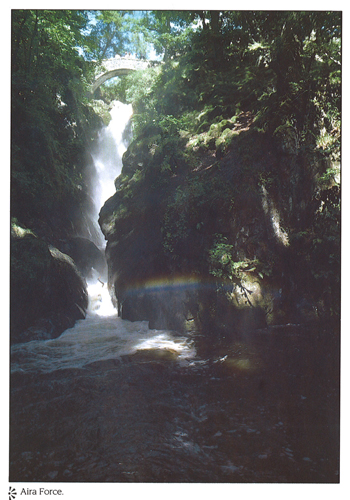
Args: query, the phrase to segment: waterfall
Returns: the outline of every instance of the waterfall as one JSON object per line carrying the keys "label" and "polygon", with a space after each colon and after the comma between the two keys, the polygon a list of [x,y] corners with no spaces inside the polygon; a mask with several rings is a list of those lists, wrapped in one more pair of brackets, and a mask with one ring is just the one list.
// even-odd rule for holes
{"label": "waterfall", "polygon": [[[114,181],[120,175],[122,168],[122,157],[127,148],[130,138],[128,131],[132,112],[132,105],[124,104],[118,101],[114,101],[113,106],[110,112],[111,118],[110,124],[102,129],[99,136],[97,148],[92,155],[94,162],[96,171],[94,188],[92,193],[95,211],[91,215],[97,224],[99,212],[106,200],[115,194],[115,188]],[[99,229],[100,239],[94,242],[100,247],[104,249],[105,245],[104,237]]]}
{"label": "waterfall", "polygon": [[[128,131],[132,114],[132,105],[124,104],[118,101],[114,101],[110,112],[111,118],[109,125],[103,128],[99,135],[97,148],[92,155],[95,167],[95,180],[92,194],[94,206],[94,211],[90,216],[96,225],[98,225],[99,212],[103,205],[115,192],[114,180],[121,174],[122,166],[122,157],[127,148],[130,138]],[[88,283],[89,306],[88,313],[95,313],[101,316],[116,316],[117,312],[112,303],[106,283],[107,279],[107,272],[104,273],[103,280],[100,279],[100,273],[93,271],[92,276],[89,278]],[[106,244],[105,239],[99,227],[98,230],[98,236],[94,243],[104,252]]]}
{"label": "waterfall", "polygon": [[[92,275],[87,281],[89,304],[85,319],[77,321],[74,327],[67,330],[58,338],[43,341],[37,340],[21,344],[17,344],[11,347],[11,372],[49,372],[66,368],[82,368],[90,363],[117,358],[145,349],[166,349],[178,354],[179,363],[187,363],[194,355],[193,347],[186,338],[177,336],[170,332],[149,329],[147,321],[131,322],[120,319],[112,303],[105,277],[93,269]],[[126,151],[130,135],[128,127],[132,113],[132,106],[114,102],[109,125],[101,130],[98,142],[98,146],[92,155],[96,169],[93,196],[94,212],[88,215],[94,218],[97,225],[99,212],[105,201],[115,193],[114,181],[120,175],[122,167],[122,155]],[[99,228],[99,238],[93,242],[104,252],[106,242]]]}

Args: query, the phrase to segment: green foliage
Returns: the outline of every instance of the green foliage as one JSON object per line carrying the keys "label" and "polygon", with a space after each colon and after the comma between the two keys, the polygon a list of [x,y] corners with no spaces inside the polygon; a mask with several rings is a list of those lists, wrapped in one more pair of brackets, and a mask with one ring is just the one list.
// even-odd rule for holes
{"label": "green foliage", "polygon": [[100,125],[100,121],[86,97],[88,87],[87,80],[91,68],[79,55],[76,47],[82,42],[81,31],[87,20],[86,14],[79,11],[52,11],[14,10],[12,16],[12,95],[11,206],[12,214],[28,224],[32,218],[48,221],[52,219],[60,220],[67,228],[73,224],[72,219],[78,207],[87,202],[87,187],[84,175],[86,157],[85,150],[94,137],[92,131]]}
{"label": "green foliage", "polygon": [[163,53],[163,60],[167,61],[172,57],[180,53],[188,52],[190,45],[192,29],[191,24],[197,15],[193,12],[189,11],[147,11],[142,13],[138,26],[147,42],[152,43],[158,55]]}
{"label": "green foliage", "polygon": [[125,49],[128,40],[127,31],[129,27],[127,20],[127,11],[119,11],[103,10],[94,12],[93,22],[86,27],[86,43],[84,46],[86,58],[101,61],[105,59],[113,57],[117,54],[122,54]]}
{"label": "green foliage", "polygon": [[[250,272],[255,271],[260,264],[257,260],[248,259],[237,261],[234,257],[234,246],[228,242],[228,239],[221,234],[216,234],[215,239],[212,246],[209,250],[210,273],[218,279],[218,284],[222,286],[226,283],[236,284],[240,286],[244,278],[243,273],[248,271]],[[264,275],[259,271],[260,277]]]}
{"label": "green foliage", "polygon": [[[339,204],[330,201],[328,191],[337,173],[328,161],[339,162],[340,150],[340,62],[341,14],[336,12],[248,12],[197,11],[180,25],[173,20],[176,13],[161,13],[153,20],[159,43],[159,50],[166,53],[166,64],[130,78],[131,86],[125,93],[135,109],[134,126],[135,141],[142,137],[143,147],[151,154],[144,165],[145,176],[153,176],[153,185],[164,190],[163,247],[174,268],[182,266],[213,275],[217,279],[239,284],[243,274],[252,266],[259,279],[276,273],[284,258],[272,246],[261,253],[263,261],[239,257],[235,246],[237,242],[228,221],[236,215],[235,210],[244,212],[243,217],[263,216],[257,210],[256,200],[261,200],[262,186],[277,203],[269,212],[280,214],[291,238],[287,253],[296,271],[287,285],[307,294],[319,303],[325,317],[328,311],[336,318],[339,312]],[[198,175],[193,172],[200,167],[202,157],[214,150],[218,160],[231,153],[232,168],[237,167],[235,176],[222,175],[219,162],[211,161],[209,175]],[[197,19],[202,20],[198,29],[186,30]],[[177,36],[184,38],[183,48],[175,48]],[[178,31],[172,42],[171,31],[176,25]],[[247,127],[247,111],[253,119]]]}

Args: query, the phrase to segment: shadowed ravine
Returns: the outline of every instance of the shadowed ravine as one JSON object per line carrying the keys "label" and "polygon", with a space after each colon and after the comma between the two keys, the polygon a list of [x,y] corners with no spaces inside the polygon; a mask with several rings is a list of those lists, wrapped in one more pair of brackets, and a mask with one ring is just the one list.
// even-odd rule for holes
{"label": "shadowed ravine", "polygon": [[[196,327],[183,335],[167,330],[149,329],[147,321],[127,321],[120,318],[111,303],[106,284],[91,278],[89,285],[90,304],[86,319],[78,321],[58,338],[14,344],[11,349],[10,481],[59,482],[309,482],[339,482],[339,347],[337,334],[320,332],[315,328],[290,324],[244,331],[230,338],[213,330],[201,335]],[[95,161],[99,180],[105,179],[110,185],[96,183],[96,211],[91,216],[97,220],[99,209],[107,197],[115,192],[114,178],[120,174],[121,161],[116,171],[109,172],[108,164],[116,166],[111,154],[120,145],[119,157],[125,149],[122,141],[123,126],[117,127],[118,139],[114,136],[115,129],[110,125],[102,142],[105,157],[96,155]],[[102,236],[96,244],[101,247],[104,242]],[[129,120],[130,108],[124,118]]]}

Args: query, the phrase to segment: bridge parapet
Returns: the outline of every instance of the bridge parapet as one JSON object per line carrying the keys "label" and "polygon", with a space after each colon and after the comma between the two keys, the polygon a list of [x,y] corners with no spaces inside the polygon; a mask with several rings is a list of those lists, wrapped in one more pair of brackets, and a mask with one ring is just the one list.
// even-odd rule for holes
{"label": "bridge parapet", "polygon": [[146,69],[149,65],[149,61],[146,61],[134,58],[128,57],[121,57],[117,55],[113,58],[102,61],[102,64],[106,71],[111,71],[117,69],[123,69],[121,68],[136,70],[134,71]]}

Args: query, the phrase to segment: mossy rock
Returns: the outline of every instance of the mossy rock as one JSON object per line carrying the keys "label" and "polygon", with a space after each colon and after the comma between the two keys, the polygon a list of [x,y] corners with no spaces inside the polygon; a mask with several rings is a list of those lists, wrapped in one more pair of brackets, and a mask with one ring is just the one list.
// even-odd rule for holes
{"label": "mossy rock", "polygon": [[219,125],[220,125],[221,130],[225,130],[224,131],[226,130],[224,129],[231,130],[233,129],[235,125],[235,121],[227,120],[229,119],[225,119],[221,121]]}
{"label": "mossy rock", "polygon": [[198,126],[197,131],[198,134],[203,132],[207,132],[210,128],[211,124],[206,120]]}

